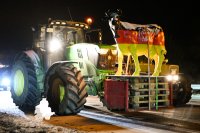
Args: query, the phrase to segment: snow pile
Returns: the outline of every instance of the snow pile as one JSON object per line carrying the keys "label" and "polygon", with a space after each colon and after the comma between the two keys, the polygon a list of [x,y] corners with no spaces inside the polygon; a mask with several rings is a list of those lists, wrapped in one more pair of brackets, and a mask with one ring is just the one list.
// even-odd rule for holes
{"label": "snow pile", "polygon": [[13,99],[11,97],[11,92],[9,91],[0,91],[0,112],[1,112],[14,115],[17,116],[21,116],[26,118],[25,113],[20,110],[19,110],[18,106],[15,105],[15,103],[13,103]]}
{"label": "snow pile", "polygon": [[[9,91],[0,91],[0,112],[10,114],[17,116],[21,116],[25,118],[27,118],[24,112],[19,109],[18,106],[16,106],[11,97],[11,92]],[[37,118],[43,120],[41,119],[49,120],[52,115],[56,113],[52,112],[51,111],[50,107],[48,107],[48,102],[44,97],[40,102],[40,103],[37,107],[36,105],[35,112],[36,115],[34,116],[37,117]]]}
{"label": "snow pile", "polygon": [[50,120],[50,117],[54,114],[56,113],[52,112],[51,113],[51,109],[52,108],[48,107],[48,100],[47,102],[46,98],[43,98],[38,106],[37,105],[35,109],[35,113],[36,115],[34,116],[40,119]]}

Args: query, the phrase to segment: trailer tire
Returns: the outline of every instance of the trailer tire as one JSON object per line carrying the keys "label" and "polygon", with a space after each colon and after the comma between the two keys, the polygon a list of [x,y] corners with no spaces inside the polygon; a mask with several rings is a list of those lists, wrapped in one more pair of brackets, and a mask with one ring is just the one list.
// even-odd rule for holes
{"label": "trailer tire", "polygon": [[40,97],[40,92],[37,88],[37,81],[35,69],[34,65],[31,61],[31,60],[26,54],[22,52],[23,53],[19,54],[13,66],[12,65],[11,77],[12,81],[11,86],[11,93],[13,100],[13,101],[19,108],[20,109],[25,112],[28,111],[33,111],[35,108],[39,103],[41,98]]}
{"label": "trailer tire", "polygon": [[192,89],[190,84],[184,77],[180,77],[182,78],[179,83],[175,84],[173,87],[174,91],[174,95],[175,99],[174,98],[173,102],[175,106],[180,106],[184,105],[190,101],[192,93]]}
{"label": "trailer tire", "polygon": [[66,63],[58,63],[60,64],[55,64],[48,72],[45,79],[45,94],[49,103],[49,106],[53,112],[58,115],[66,115],[79,113],[83,108],[86,101],[87,94],[85,88],[86,84],[84,81],[80,71],[77,70],[73,65]]}

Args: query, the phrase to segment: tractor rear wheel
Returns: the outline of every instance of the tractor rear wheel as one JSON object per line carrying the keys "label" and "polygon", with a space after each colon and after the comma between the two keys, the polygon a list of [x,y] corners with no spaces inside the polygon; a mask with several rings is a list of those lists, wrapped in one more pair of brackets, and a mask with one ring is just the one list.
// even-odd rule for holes
{"label": "tractor rear wheel", "polygon": [[37,82],[35,69],[34,65],[31,61],[31,60],[25,53],[21,53],[16,60],[12,68],[11,75],[12,80],[11,88],[11,92],[13,100],[14,103],[23,111],[33,111],[35,108],[39,103],[41,98],[40,93],[40,92],[37,88]]}
{"label": "tractor rear wheel", "polygon": [[59,63],[50,68],[46,76],[45,83],[45,94],[49,103],[49,106],[53,112],[58,115],[66,115],[79,113],[83,108],[86,101],[87,94],[85,88],[86,84],[84,81],[80,71],[77,70],[73,65],[65,63]]}

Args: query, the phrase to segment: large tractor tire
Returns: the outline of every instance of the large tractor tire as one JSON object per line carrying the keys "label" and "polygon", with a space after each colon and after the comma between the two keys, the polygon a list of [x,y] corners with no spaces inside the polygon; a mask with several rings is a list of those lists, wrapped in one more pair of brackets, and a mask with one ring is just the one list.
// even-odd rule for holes
{"label": "large tractor tire", "polygon": [[37,79],[36,70],[34,65],[29,56],[24,52],[21,52],[16,58],[14,63],[12,67],[11,76],[12,80],[10,81],[12,82],[11,87],[11,92],[13,100],[13,101],[21,110],[25,112],[28,111],[33,111],[35,108],[39,103],[41,99],[41,94],[37,86]]}
{"label": "large tractor tire", "polygon": [[173,95],[174,97],[173,102],[174,106],[182,106],[189,102],[191,98],[192,94],[192,90],[190,82],[188,82],[182,75],[180,82],[177,83],[173,85]]}
{"label": "large tractor tire", "polygon": [[87,93],[85,89],[86,84],[84,81],[80,71],[78,71],[76,67],[75,68],[72,64],[66,63],[58,63],[56,64],[55,64],[49,69],[45,79],[45,95],[49,104],[49,106],[53,112],[58,115],[66,115],[79,113],[83,108],[86,101]]}

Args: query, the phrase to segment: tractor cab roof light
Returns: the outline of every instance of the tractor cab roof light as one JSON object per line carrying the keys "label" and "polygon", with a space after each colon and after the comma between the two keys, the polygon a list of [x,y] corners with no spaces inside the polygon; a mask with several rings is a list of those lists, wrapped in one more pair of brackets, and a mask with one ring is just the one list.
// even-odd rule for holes
{"label": "tractor cab roof light", "polygon": [[57,20],[56,24],[60,24],[59,20],[58,22]]}
{"label": "tractor cab roof light", "polygon": [[66,22],[61,22],[62,25],[66,25]]}
{"label": "tractor cab roof light", "polygon": [[78,27],[81,25],[77,23],[74,25]]}
{"label": "tractor cab roof light", "polygon": [[80,27],[84,27],[86,25],[82,24],[81,23]]}

